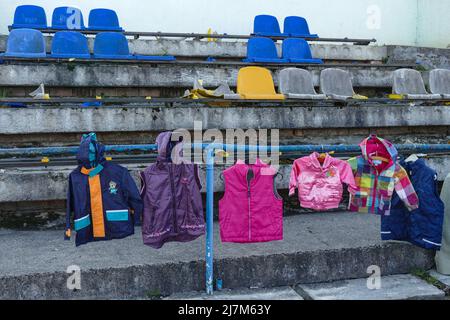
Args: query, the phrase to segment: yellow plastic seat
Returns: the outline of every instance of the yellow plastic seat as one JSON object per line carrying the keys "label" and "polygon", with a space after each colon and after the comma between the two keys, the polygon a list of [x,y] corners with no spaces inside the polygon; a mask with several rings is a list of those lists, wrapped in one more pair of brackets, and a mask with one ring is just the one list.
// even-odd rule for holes
{"label": "yellow plastic seat", "polygon": [[284,100],[285,98],[283,94],[277,94],[275,90],[273,79],[270,70],[260,67],[252,67],[245,67],[240,69],[238,74],[237,85],[237,92],[243,99],[262,100]]}

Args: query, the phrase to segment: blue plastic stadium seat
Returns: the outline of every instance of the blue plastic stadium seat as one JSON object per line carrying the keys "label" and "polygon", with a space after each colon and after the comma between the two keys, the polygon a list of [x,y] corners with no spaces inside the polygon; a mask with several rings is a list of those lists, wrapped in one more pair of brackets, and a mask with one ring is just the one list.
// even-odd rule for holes
{"label": "blue plastic stadium seat", "polygon": [[95,39],[94,46],[94,58],[99,59],[135,59],[135,57],[129,53],[129,49],[128,42],[126,38],[122,33],[114,32],[103,32],[97,34]]}
{"label": "blue plastic stadium seat", "polygon": [[88,41],[86,37],[82,34],[78,32],[72,31],[60,31],[55,33],[52,44],[51,55],[52,58],[74,58],[87,59],[91,58],[89,50]]}
{"label": "blue plastic stadium seat", "polygon": [[64,6],[65,7],[58,7],[54,9],[52,17],[52,29],[65,30],[81,30],[85,29],[83,17],[81,10],[77,8]]}
{"label": "blue plastic stadium seat", "polygon": [[39,30],[31,29],[15,29],[10,32],[7,42],[7,47],[4,56],[9,57],[32,58],[42,58],[46,57],[46,46],[45,41],[43,35]]}
{"label": "blue plastic stadium seat", "polygon": [[307,38],[318,38],[318,34],[311,34],[309,29],[308,24],[305,18],[296,16],[290,16],[285,18],[284,23],[284,32],[285,34],[289,34],[290,37]]}
{"label": "blue plastic stadium seat", "polygon": [[287,63],[290,62],[286,59],[280,59],[278,56],[277,49],[274,41],[269,38],[254,37],[249,39],[247,46],[247,58],[242,60],[245,62],[270,63]]}
{"label": "blue plastic stadium seat", "polygon": [[47,29],[47,20],[45,11],[42,7],[33,5],[20,5],[22,6],[17,6],[15,12],[13,25],[10,27],[13,29],[21,28],[40,29]]}
{"label": "blue plastic stadium seat", "polygon": [[89,16],[89,25],[88,29],[93,30],[118,31],[123,31],[119,24],[119,20],[117,15],[114,10],[107,9],[103,9],[99,8],[100,9],[91,9]]}
{"label": "blue plastic stadium seat", "polygon": [[283,59],[287,60],[291,63],[302,63],[319,64],[323,64],[323,61],[320,59],[313,59],[309,45],[306,40],[298,38],[288,38],[283,41],[282,49]]}
{"label": "blue plastic stadium seat", "polygon": [[285,36],[285,34],[282,34],[280,28],[279,23],[276,17],[269,15],[259,15],[255,17],[254,22],[254,34],[260,36],[265,36],[269,37],[278,36]]}

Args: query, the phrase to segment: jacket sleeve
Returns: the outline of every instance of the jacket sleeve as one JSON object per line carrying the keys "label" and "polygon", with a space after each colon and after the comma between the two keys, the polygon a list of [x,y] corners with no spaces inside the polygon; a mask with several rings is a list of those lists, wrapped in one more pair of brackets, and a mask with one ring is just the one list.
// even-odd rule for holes
{"label": "jacket sleeve", "polygon": [[72,181],[71,176],[70,174],[69,179],[67,191],[66,206],[66,222],[64,238],[66,240],[70,240],[71,234],[71,215],[74,209],[73,205],[72,186]]}
{"label": "jacket sleeve", "polygon": [[136,184],[129,172],[126,169],[124,172],[124,185],[127,192],[127,200],[128,206],[132,209],[134,213],[134,217],[135,225],[141,225],[141,219],[143,207],[143,203],[141,198],[140,193]]}
{"label": "jacket sleeve", "polygon": [[356,173],[357,169],[357,158],[355,157],[348,159],[347,162],[349,165],[354,175]]}
{"label": "jacket sleeve", "polygon": [[342,162],[339,169],[340,169],[340,174],[341,182],[347,184],[348,188],[348,191],[354,195],[357,191],[356,183],[351,165],[347,162],[343,161]]}
{"label": "jacket sleeve", "polygon": [[419,207],[419,199],[409,178],[406,171],[403,167],[399,166],[394,175],[395,183],[395,189],[399,197],[404,203],[408,210],[411,211]]}
{"label": "jacket sleeve", "polygon": [[300,170],[299,166],[297,162],[294,162],[291,169],[289,187],[289,196],[292,196],[295,192],[295,190],[297,187],[298,176],[300,175]]}

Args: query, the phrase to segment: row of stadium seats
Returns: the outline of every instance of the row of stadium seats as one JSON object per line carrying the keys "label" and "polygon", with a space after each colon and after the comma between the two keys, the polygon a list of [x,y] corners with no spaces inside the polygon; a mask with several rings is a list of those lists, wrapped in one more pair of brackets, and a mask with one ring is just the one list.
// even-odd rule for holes
{"label": "row of stadium seats", "polygon": [[299,38],[290,38],[283,40],[282,49],[282,57],[279,58],[275,42],[269,38],[257,37],[249,39],[247,46],[247,58],[242,61],[246,62],[267,63],[291,63],[308,64],[308,63],[315,64],[323,64],[322,59],[313,59],[309,45],[306,40]]}
{"label": "row of stadium seats", "polygon": [[[278,80],[279,94],[276,93],[272,76],[270,70],[260,67],[252,67],[240,68],[237,81],[237,95],[229,95],[224,97],[230,99],[272,100],[295,99],[306,99],[311,100],[324,99],[345,100],[353,98],[358,99],[367,99],[367,97],[357,95],[354,91],[350,74],[346,71],[335,68],[330,68],[322,70],[320,76],[320,89],[321,95],[317,93],[314,87],[311,73],[307,70],[295,68],[287,68],[280,71]],[[393,90],[394,94],[401,95],[407,99],[450,99],[450,70],[442,69],[436,69],[430,72],[430,88],[432,95],[427,92],[420,72],[412,69],[400,69],[393,72],[394,81]]]}
{"label": "row of stadium seats", "polygon": [[102,32],[97,34],[95,38],[94,45],[93,56],[91,56],[86,36],[76,31],[60,31],[54,34],[51,49],[51,54],[47,56],[45,40],[42,34],[39,30],[29,29],[15,29],[10,32],[7,43],[7,48],[4,57],[33,58],[59,58],[63,59],[68,58],[89,59],[91,58],[112,60],[116,59],[125,60],[171,61],[176,59],[172,56],[156,56],[134,55],[130,54],[128,42],[126,38],[122,33],[114,32]]}
{"label": "row of stadium seats", "polygon": [[[294,16],[286,17],[284,23],[285,32],[281,34],[277,18],[269,15],[257,15],[254,21],[254,35],[258,35],[248,41],[247,57],[243,62],[254,63],[277,63],[320,64],[324,62],[320,59],[313,59],[309,45],[302,37],[314,38],[318,36],[310,34],[308,24],[304,18]],[[47,29],[47,20],[45,11],[42,7],[33,5],[23,5],[16,8],[11,34],[8,41],[8,46],[5,56],[9,57],[30,58],[40,58],[47,57],[43,43],[43,36],[29,30],[16,31],[20,29],[36,29],[43,30]],[[82,12],[78,8],[63,6],[54,9],[51,29],[73,31],[93,30],[112,31],[124,31],[120,26],[118,17],[115,11],[108,9],[94,9],[89,12],[89,27],[85,29]],[[102,32],[95,40],[94,58],[101,59],[131,59],[161,61],[176,60],[171,56],[155,56],[150,57],[130,55],[126,38],[120,35],[116,36]],[[67,58],[90,59],[91,55],[87,46],[87,39],[81,34],[65,32],[55,32],[50,58]],[[291,37],[283,41],[281,58],[278,55],[276,45],[272,39],[263,37],[270,36],[284,36]]]}
{"label": "row of stadium seats", "polygon": [[272,37],[283,37],[306,38],[318,38],[318,34],[312,34],[310,33],[308,24],[305,18],[296,16],[289,16],[284,19],[284,29],[282,34],[279,23],[277,18],[273,16],[269,15],[257,15],[254,20],[254,34],[259,36]]}
{"label": "row of stadium seats", "polygon": [[[12,29],[25,28],[38,29],[77,30],[124,31],[120,25],[117,13],[114,10],[101,8],[93,9],[89,12],[88,27],[85,27],[83,15],[80,9],[74,7],[64,6],[55,8],[52,15],[52,24],[48,27],[46,13],[43,7],[33,5],[23,5],[16,7],[13,24],[9,27]],[[277,18],[270,15],[257,15],[254,20],[254,29],[253,34],[258,36],[271,37],[318,38],[318,35],[310,33],[308,24],[305,18],[296,16],[289,16],[284,19],[284,32],[281,32]]]}
{"label": "row of stadium seats", "polygon": [[41,29],[74,30],[85,30],[118,31],[124,31],[120,26],[117,14],[114,10],[100,8],[91,10],[89,14],[88,28],[85,27],[82,13],[80,9],[66,6],[55,8],[52,17],[52,24],[49,28],[47,24],[47,19],[45,11],[42,7],[33,5],[23,5],[16,8],[14,16],[14,21],[10,28],[15,29],[22,28]]}
{"label": "row of stadium seats", "polygon": [[[305,64],[309,63],[318,64],[324,63],[321,59],[313,59],[309,45],[304,39],[294,38],[284,39],[282,47],[282,58],[278,57],[277,49],[274,41],[269,38],[262,38],[256,37],[250,39],[248,43],[247,58],[243,60],[244,62],[259,63],[292,63]],[[94,46],[94,53],[93,57],[99,59],[130,59],[160,61],[172,61],[176,58],[172,56],[155,56],[131,55],[126,37],[122,33],[112,32],[101,32],[96,35]],[[45,42],[43,35],[39,30],[31,29],[15,29],[10,32],[7,43],[6,57],[31,58],[47,58]],[[59,31],[54,34],[50,58],[67,58],[90,59],[91,57],[86,36],[81,33],[74,31]]]}

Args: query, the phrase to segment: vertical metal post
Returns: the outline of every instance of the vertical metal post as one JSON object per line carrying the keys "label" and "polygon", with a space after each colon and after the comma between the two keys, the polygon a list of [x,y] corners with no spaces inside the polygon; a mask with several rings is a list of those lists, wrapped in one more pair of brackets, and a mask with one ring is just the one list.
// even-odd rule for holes
{"label": "vertical metal post", "polygon": [[213,217],[214,195],[214,147],[212,146],[207,147],[206,172],[206,191],[207,195],[206,204],[206,292],[209,296],[213,294],[213,281],[214,277],[213,270],[213,232],[214,234],[213,225]]}

